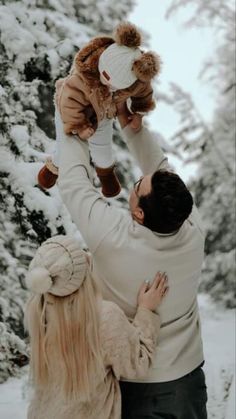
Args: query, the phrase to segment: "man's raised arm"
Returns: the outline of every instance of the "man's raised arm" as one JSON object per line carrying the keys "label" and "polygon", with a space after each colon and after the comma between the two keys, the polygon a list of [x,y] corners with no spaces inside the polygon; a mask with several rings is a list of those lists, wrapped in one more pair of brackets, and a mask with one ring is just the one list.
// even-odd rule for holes
{"label": "man's raised arm", "polygon": [[155,135],[146,127],[142,127],[139,132],[135,132],[132,128],[132,121],[128,118],[132,118],[132,114],[128,110],[126,105],[122,103],[122,105],[118,107],[118,119],[120,124],[123,131],[123,135],[125,139],[130,152],[134,157],[143,174],[145,175],[154,173],[157,169],[162,169],[171,170],[168,164],[168,160],[165,156],[159,145]]}
{"label": "man's raised arm", "polygon": [[[57,139],[59,140],[59,189],[63,200],[74,222],[78,228],[91,252],[94,252],[100,243],[107,234],[119,225],[123,213],[117,208],[108,204],[97,189],[93,185],[93,170],[90,164],[90,159],[88,147],[88,143],[80,141],[76,136],[68,136],[64,134],[62,123],[59,115],[56,115],[56,122]],[[112,135],[112,129],[107,125],[105,129],[102,127],[102,132],[106,135]]]}

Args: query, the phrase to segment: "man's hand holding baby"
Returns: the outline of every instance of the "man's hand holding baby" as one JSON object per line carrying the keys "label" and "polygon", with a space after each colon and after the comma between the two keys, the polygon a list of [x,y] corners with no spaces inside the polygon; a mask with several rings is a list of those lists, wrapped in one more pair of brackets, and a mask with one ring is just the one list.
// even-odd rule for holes
{"label": "man's hand holding baby", "polygon": [[80,130],[78,134],[80,139],[84,140],[88,140],[95,132],[95,131],[92,127],[88,127],[86,128],[85,128],[81,130]]}
{"label": "man's hand holding baby", "polygon": [[142,126],[142,120],[143,116],[137,113],[133,113],[135,114],[132,114],[128,117],[129,123],[130,128],[136,133],[137,133],[141,130]]}

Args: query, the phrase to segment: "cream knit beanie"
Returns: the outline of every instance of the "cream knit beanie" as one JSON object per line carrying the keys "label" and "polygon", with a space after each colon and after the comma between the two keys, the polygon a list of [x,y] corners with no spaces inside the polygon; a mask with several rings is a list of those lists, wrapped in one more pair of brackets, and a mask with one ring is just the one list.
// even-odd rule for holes
{"label": "cream knit beanie", "polygon": [[137,79],[144,82],[150,82],[152,78],[159,74],[161,66],[161,59],[157,54],[150,51],[144,52],[139,48],[142,41],[141,34],[136,26],[128,22],[122,22],[115,28],[114,35],[114,43],[105,49],[99,57],[98,68],[103,80],[107,82],[117,90],[124,89],[132,85]]}
{"label": "cream knit beanie", "polygon": [[139,58],[142,54],[139,48],[132,48],[122,45],[118,45],[115,43],[106,48],[100,57],[98,66],[100,74],[104,77],[109,84],[118,90],[119,89],[124,89],[130,86],[137,80],[137,76],[135,74],[132,69],[135,60]]}
{"label": "cream knit beanie", "polygon": [[43,294],[47,292],[56,296],[67,296],[79,289],[85,278],[89,265],[86,257],[86,253],[82,250],[76,240],[68,236],[58,235],[47,240],[40,246],[30,264],[28,273],[26,279],[26,284],[30,290],[36,293]]}

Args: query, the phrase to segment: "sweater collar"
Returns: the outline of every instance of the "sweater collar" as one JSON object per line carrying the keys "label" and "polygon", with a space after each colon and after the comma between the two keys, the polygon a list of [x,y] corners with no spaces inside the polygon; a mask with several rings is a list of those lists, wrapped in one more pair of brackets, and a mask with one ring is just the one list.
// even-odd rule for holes
{"label": "sweater collar", "polygon": [[153,232],[156,236],[165,237],[176,235],[179,231],[181,227],[180,228],[174,231],[175,232],[167,233],[162,233],[154,232],[153,230]]}

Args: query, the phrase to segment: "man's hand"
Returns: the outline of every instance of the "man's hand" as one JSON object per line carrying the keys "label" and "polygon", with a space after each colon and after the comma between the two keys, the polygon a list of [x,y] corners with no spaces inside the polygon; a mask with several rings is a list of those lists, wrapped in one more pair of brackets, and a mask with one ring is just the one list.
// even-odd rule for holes
{"label": "man's hand", "polygon": [[132,114],[128,117],[129,123],[130,128],[136,133],[140,131],[142,127],[142,115],[135,113],[133,114]]}
{"label": "man's hand", "polygon": [[80,131],[79,136],[82,140],[88,140],[94,133],[95,132],[93,128],[92,127],[89,127],[85,128],[86,129]]}
{"label": "man's hand", "polygon": [[117,116],[122,129],[127,126],[129,126],[134,132],[138,132],[141,129],[142,125],[142,115],[136,114],[132,114],[128,109],[126,103],[120,103],[122,104],[117,104]]}
{"label": "man's hand", "polygon": [[133,115],[131,113],[128,109],[126,103],[121,103],[117,104],[117,115],[120,125],[122,129],[126,127],[129,123],[129,117]]}
{"label": "man's hand", "polygon": [[160,304],[163,298],[166,294],[167,293],[169,288],[168,285],[168,279],[165,273],[162,273],[158,272],[151,285],[149,285],[149,282],[144,282],[141,286],[138,295],[138,306],[146,308],[152,311],[154,311]]}

